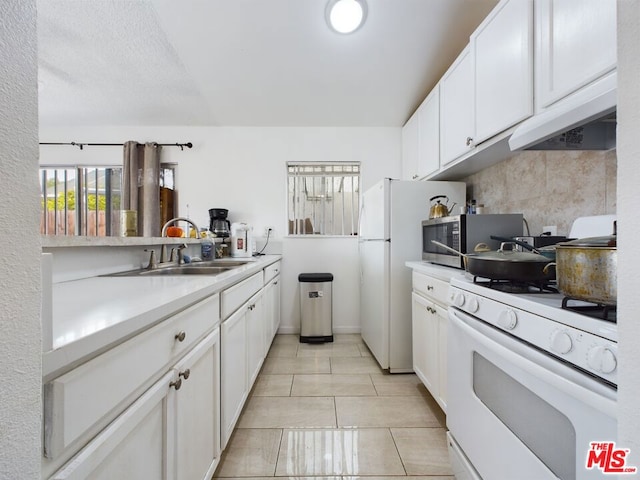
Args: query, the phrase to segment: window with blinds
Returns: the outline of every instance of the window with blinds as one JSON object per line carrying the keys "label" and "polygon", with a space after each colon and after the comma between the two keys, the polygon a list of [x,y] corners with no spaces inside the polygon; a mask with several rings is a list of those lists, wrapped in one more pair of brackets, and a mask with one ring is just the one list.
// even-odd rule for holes
{"label": "window with blinds", "polygon": [[[40,234],[51,235],[90,236],[120,236],[120,219],[122,183],[122,167],[77,166],[53,167],[40,167],[41,211]],[[160,171],[160,186],[174,191],[175,165],[163,164]]]}
{"label": "window with blinds", "polygon": [[309,235],[348,236],[357,235],[360,197],[360,163],[342,163],[288,163],[288,229],[289,235]]}
{"label": "window with blinds", "polygon": [[114,230],[118,226],[119,217],[122,171],[121,167],[74,167],[41,167],[40,172],[41,202],[41,233],[48,235],[62,235],[107,236],[117,234]]}

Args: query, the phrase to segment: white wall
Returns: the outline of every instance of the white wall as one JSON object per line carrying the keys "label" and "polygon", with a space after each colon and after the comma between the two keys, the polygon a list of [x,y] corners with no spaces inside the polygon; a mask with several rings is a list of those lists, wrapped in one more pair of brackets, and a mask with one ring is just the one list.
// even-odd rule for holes
{"label": "white wall", "polygon": [[618,0],[618,129],[617,133],[618,175],[618,312],[620,372],[619,379],[619,447],[631,449],[631,457],[627,464],[640,468],[640,411],[638,407],[640,400],[640,350],[637,345],[640,340],[640,299],[640,276],[637,271],[640,264],[637,253],[640,234],[640,223],[638,217],[640,174],[640,144],[637,139],[640,128],[640,57],[637,50],[640,43],[640,2],[633,0]]}
{"label": "white wall", "polygon": [[34,0],[6,0],[0,3],[0,166],[2,173],[0,177],[0,226],[0,244],[3,250],[0,260],[0,276],[3,280],[0,298],[0,323],[2,330],[0,337],[0,363],[2,374],[0,393],[0,477],[8,479],[40,479],[41,433],[41,401],[40,250],[38,219],[38,196],[36,171],[38,162],[36,42],[36,13]]}
{"label": "white wall", "polygon": [[[384,177],[400,178],[401,172],[401,132],[400,128],[209,127],[121,127],[117,128],[43,128],[40,133],[42,142],[75,142],[119,143],[127,140],[154,141],[161,143],[192,142],[195,148],[183,151],[175,147],[165,147],[162,156],[163,160],[179,163],[177,181],[179,214],[189,216],[201,227],[208,225],[208,208],[228,208],[230,221],[243,221],[252,225],[259,236],[267,226],[274,228],[277,249],[268,251],[284,254],[282,301],[283,320],[281,328],[282,332],[298,332],[299,324],[297,274],[305,272],[329,272],[334,274],[334,318],[334,331],[339,332],[359,332],[358,306],[359,276],[356,238],[336,238],[314,239],[285,237],[287,229],[286,204],[286,163],[290,161],[360,161],[362,166],[361,183],[364,190]],[[81,151],[73,147],[42,146],[41,151],[41,164],[116,164],[121,163],[122,152],[117,147],[88,147]]]}

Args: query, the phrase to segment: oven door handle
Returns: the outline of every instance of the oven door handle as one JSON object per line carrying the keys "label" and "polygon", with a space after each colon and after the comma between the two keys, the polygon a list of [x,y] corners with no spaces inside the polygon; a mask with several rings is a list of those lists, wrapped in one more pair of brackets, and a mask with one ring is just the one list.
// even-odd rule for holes
{"label": "oven door handle", "polygon": [[[508,334],[500,332],[478,320],[450,307],[448,311],[450,321],[474,341],[504,359],[506,363],[522,370],[552,386],[565,394],[578,399],[596,409],[612,417],[616,417],[616,408],[615,391],[563,364],[559,361],[512,338]],[[569,379],[577,375],[583,377],[581,385]],[[588,387],[582,384],[588,383]]]}

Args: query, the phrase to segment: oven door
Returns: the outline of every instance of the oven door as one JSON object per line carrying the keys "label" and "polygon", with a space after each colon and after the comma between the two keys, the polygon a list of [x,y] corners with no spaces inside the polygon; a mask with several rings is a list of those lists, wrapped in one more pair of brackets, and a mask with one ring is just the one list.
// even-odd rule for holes
{"label": "oven door", "polygon": [[585,468],[590,442],[615,442],[617,429],[615,416],[616,392],[589,376],[489,325],[452,307],[449,310],[448,357],[448,385],[449,397],[447,424],[451,434],[473,466],[484,479],[580,479],[603,478],[602,470]]}

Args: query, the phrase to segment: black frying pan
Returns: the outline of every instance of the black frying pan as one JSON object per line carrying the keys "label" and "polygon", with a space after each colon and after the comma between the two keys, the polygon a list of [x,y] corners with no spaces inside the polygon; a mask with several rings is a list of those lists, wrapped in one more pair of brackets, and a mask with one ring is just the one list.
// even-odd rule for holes
{"label": "black frying pan", "polygon": [[432,240],[434,244],[446,250],[457,254],[463,257],[466,271],[472,275],[493,280],[506,280],[518,282],[532,283],[545,282],[555,278],[555,270],[549,269],[545,272],[545,266],[551,262],[547,257],[534,253],[513,251],[504,249],[504,242],[498,251],[478,252],[471,254],[464,254],[442,243]]}

